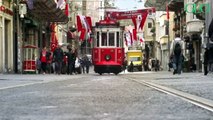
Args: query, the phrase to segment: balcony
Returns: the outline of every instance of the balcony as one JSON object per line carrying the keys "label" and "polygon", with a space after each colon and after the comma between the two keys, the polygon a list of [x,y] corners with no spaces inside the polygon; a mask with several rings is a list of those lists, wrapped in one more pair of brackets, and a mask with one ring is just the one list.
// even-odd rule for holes
{"label": "balcony", "polygon": [[203,21],[197,20],[199,19],[196,19],[192,20],[188,22],[187,21],[186,27],[187,25],[186,29],[188,33],[200,33],[201,32],[203,28],[203,23],[204,25]]}

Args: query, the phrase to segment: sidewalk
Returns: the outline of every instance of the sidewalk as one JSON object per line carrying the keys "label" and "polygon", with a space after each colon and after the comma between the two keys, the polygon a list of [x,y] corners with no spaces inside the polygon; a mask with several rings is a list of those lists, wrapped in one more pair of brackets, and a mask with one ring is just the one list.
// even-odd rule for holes
{"label": "sidewalk", "polygon": [[159,72],[154,72],[149,75],[150,79],[148,80],[150,81],[157,84],[171,88],[181,91],[185,92],[201,97],[208,99],[213,100],[213,73],[210,73],[207,75],[206,76],[202,73],[197,72],[183,73],[180,75],[173,75],[173,73],[171,72],[165,71],[161,71]]}
{"label": "sidewalk", "polygon": [[29,85],[34,84],[44,83],[54,81],[58,81],[70,79],[74,79],[76,78],[83,77],[79,75],[69,75],[63,74],[59,75],[51,74],[44,74],[46,75],[40,74],[0,74],[0,90],[3,89],[11,88],[16,87]]}

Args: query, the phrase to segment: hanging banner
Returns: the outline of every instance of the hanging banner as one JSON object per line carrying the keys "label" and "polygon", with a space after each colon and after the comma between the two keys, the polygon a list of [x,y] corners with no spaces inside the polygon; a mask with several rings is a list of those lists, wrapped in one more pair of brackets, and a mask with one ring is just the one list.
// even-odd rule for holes
{"label": "hanging banner", "polygon": [[155,8],[146,8],[148,9],[143,9],[128,11],[108,11],[107,10],[106,15],[112,19],[120,20],[127,19],[131,19],[135,17],[136,18],[139,16],[137,15],[142,15],[142,18],[148,14],[154,13],[156,12]]}

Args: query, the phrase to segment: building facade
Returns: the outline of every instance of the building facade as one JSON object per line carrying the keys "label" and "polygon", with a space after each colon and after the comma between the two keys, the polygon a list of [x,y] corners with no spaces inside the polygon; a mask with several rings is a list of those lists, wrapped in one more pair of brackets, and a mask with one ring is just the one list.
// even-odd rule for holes
{"label": "building facade", "polygon": [[11,2],[7,0],[0,0],[0,73],[8,72],[12,72],[14,67],[14,46],[14,42],[13,25],[13,15],[14,15],[12,7],[12,2]]}

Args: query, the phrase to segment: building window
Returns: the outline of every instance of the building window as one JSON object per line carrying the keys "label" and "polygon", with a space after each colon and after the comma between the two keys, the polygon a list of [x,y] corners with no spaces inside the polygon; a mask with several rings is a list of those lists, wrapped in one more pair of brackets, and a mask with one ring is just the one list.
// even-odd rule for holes
{"label": "building window", "polygon": [[100,7],[102,7],[102,1],[100,1]]}
{"label": "building window", "polygon": [[152,28],[152,23],[148,23],[148,28]]}

